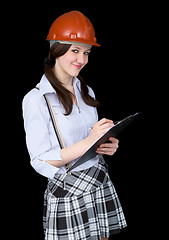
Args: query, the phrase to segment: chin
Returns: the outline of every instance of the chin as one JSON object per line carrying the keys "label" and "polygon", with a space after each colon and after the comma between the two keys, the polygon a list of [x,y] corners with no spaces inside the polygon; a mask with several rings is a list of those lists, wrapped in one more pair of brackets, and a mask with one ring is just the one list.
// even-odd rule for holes
{"label": "chin", "polygon": [[79,75],[80,71],[77,71],[71,74],[72,77],[77,77]]}
{"label": "chin", "polygon": [[76,77],[80,74],[78,73],[73,76],[74,77]]}

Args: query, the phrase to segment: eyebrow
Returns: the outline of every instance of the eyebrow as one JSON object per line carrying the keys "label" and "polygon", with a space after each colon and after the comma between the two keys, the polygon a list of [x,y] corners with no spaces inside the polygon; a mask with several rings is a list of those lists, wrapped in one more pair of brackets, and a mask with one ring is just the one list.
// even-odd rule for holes
{"label": "eyebrow", "polygon": [[[82,49],[78,47],[77,47],[73,47],[80,50]],[[87,51],[91,51],[91,48],[90,48],[85,51],[86,52]]]}

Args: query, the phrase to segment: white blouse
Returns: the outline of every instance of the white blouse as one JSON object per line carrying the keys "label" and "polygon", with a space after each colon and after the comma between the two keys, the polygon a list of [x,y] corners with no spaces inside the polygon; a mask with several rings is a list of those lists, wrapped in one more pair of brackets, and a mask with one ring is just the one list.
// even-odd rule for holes
{"label": "white blouse", "polygon": [[[31,164],[34,169],[40,174],[48,178],[52,179],[56,173],[61,174],[66,172],[65,166],[60,167],[58,168],[53,166],[46,162],[48,160],[61,160],[60,148],[51,121],[45,100],[43,96],[46,93],[54,109],[59,127],[65,146],[68,147],[75,143],[79,142],[88,136],[90,132],[90,128],[98,121],[98,116],[96,108],[86,105],[81,96],[81,84],[79,79],[75,77],[73,80],[74,89],[77,101],[78,108],[74,103],[71,114],[67,116],[64,115],[65,111],[64,107],[60,103],[58,99],[57,95],[54,89],[44,74],[40,82],[37,86],[40,90],[38,90],[35,88],[26,94],[23,100],[23,110],[24,126],[26,134],[26,141],[28,150],[31,160]],[[73,171],[80,171],[91,167],[98,162],[99,158],[97,155],[96,157],[75,168]],[[88,87],[89,93],[92,97],[95,97],[94,93],[90,87]],[[77,160],[77,158],[71,162],[72,166]]]}

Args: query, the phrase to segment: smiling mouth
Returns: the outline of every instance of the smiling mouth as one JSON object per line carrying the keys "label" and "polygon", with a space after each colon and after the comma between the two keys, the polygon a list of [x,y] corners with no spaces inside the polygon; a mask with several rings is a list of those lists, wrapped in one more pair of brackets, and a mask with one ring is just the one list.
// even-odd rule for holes
{"label": "smiling mouth", "polygon": [[71,64],[78,69],[81,69],[82,67],[82,65],[81,65]]}

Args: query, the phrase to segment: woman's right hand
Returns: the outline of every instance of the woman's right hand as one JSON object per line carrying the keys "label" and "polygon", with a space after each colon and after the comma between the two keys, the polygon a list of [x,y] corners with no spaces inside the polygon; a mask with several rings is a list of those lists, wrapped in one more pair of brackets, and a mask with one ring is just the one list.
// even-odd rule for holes
{"label": "woman's right hand", "polygon": [[113,121],[105,118],[102,119],[96,123],[94,124],[93,128],[92,128],[90,133],[88,137],[87,138],[89,142],[90,146],[91,145],[95,142],[110,128],[114,125]]}
{"label": "woman's right hand", "polygon": [[[61,149],[61,159],[63,160],[51,160],[45,161],[52,165],[56,167],[60,167],[65,165],[73,160],[78,158],[84,154],[92,144],[96,142],[108,129],[114,125],[113,121],[108,119],[103,118],[95,124],[94,125],[88,137],[79,142],[76,143],[68,147]],[[117,147],[117,145],[116,141],[114,145],[113,146],[110,142],[109,145],[107,147],[103,146],[102,147],[98,149],[98,151],[102,151],[105,153],[103,154],[111,155]]]}

